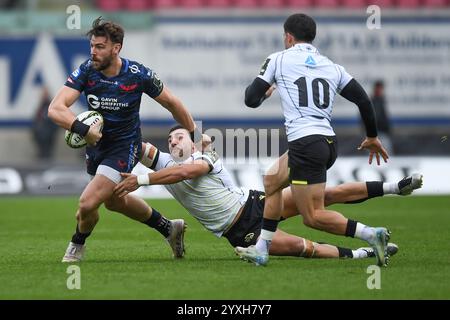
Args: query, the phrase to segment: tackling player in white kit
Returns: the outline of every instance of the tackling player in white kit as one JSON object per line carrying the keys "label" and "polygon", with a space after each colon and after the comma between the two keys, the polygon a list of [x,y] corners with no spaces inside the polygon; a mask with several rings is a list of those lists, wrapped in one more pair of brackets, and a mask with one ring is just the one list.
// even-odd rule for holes
{"label": "tackling player in white kit", "polygon": [[[257,190],[249,190],[235,185],[230,174],[217,154],[210,148],[206,148],[211,139],[203,134],[203,152],[197,150],[186,129],[176,126],[170,130],[168,142],[170,153],[164,153],[149,143],[142,145],[143,153],[140,162],[156,172],[140,175],[122,174],[125,179],[115,187],[115,193],[120,197],[124,196],[143,185],[163,184],[176,200],[209,231],[219,237],[225,237],[233,247],[255,244],[260,234],[265,200],[264,193]],[[343,257],[356,259],[370,257],[375,255],[372,248],[362,248],[354,250],[314,242],[282,231],[277,228],[270,250],[270,255],[287,255],[291,256],[333,258]],[[356,203],[387,194],[407,195],[421,186],[421,182],[407,177],[396,183],[386,183],[376,181],[349,183],[326,189],[326,205],[337,203]],[[283,209],[281,214],[284,219],[299,215],[290,188],[283,190]],[[389,254],[394,254],[397,249],[396,244],[388,244]],[[282,170],[287,171],[287,167]]]}
{"label": "tackling player in white kit", "polygon": [[[386,247],[390,233],[386,228],[373,228],[346,218],[336,211],[325,210],[324,201],[327,170],[333,165],[337,156],[337,140],[331,124],[331,118],[334,98],[337,93],[357,105],[366,128],[366,138],[358,149],[370,149],[369,164],[375,155],[379,165],[381,156],[387,163],[388,155],[378,138],[374,112],[371,102],[364,90],[355,79],[345,71],[343,67],[322,56],[312,44],[316,34],[316,24],[312,18],[303,14],[293,14],[284,22],[285,42],[286,50],[275,53],[269,56],[263,65],[259,75],[245,91],[245,102],[248,107],[256,108],[273,92],[275,83],[280,96],[288,141],[288,161],[289,173],[285,175],[266,176],[264,182],[266,194],[266,202],[261,236],[255,246],[237,248],[236,252],[245,260],[251,261],[258,265],[267,265],[269,248],[280,218],[281,206],[281,192],[286,183],[290,184],[298,211],[302,212],[304,224],[313,228],[335,234],[353,237],[367,241],[374,249],[380,266],[387,263]],[[287,163],[280,161],[283,166]]]}

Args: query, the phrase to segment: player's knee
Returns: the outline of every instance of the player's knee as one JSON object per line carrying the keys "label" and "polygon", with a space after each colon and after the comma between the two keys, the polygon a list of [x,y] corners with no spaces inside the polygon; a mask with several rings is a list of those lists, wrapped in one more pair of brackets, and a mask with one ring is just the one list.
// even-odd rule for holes
{"label": "player's knee", "polygon": [[304,250],[304,244],[303,239],[296,239],[296,241],[291,242],[290,245],[292,252],[294,252],[301,256],[301,254]]}
{"label": "player's knee", "polygon": [[263,182],[266,195],[270,195],[274,193],[277,189],[278,191],[278,184],[277,175],[272,174],[270,175],[264,175]]}
{"label": "player's knee", "polygon": [[325,205],[330,204],[328,203],[333,203],[333,200],[335,196],[334,195],[335,191],[333,190],[326,190],[324,197],[324,201]]}
{"label": "player's knee", "polygon": [[123,207],[124,203],[123,204],[124,200],[115,198],[111,198],[113,199],[108,199],[104,204],[106,209],[110,211],[120,212]]}
{"label": "player's knee", "polygon": [[317,224],[317,220],[316,220],[314,215],[304,215],[303,217],[303,221],[304,225],[309,227],[312,228],[316,228]]}
{"label": "player's knee", "polygon": [[79,203],[78,208],[79,206],[78,215],[81,217],[79,218],[83,218],[87,215],[90,215],[92,211],[95,211],[98,207],[99,205],[94,199],[85,197],[82,196],[79,201]]}

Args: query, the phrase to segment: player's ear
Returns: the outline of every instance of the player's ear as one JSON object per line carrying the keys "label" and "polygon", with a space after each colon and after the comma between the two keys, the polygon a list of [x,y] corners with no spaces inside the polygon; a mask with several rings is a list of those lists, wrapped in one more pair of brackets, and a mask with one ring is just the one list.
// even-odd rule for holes
{"label": "player's ear", "polygon": [[119,43],[114,43],[113,47],[114,51],[114,53],[118,54],[120,51],[122,47],[123,46]]}
{"label": "player's ear", "polygon": [[292,44],[293,43],[295,39],[291,33],[287,32],[286,33],[286,37],[288,44]]}

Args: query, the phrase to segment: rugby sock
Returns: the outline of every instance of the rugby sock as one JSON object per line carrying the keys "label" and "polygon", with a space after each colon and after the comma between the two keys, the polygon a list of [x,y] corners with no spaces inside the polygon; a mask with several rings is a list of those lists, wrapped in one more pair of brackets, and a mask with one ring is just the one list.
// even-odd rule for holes
{"label": "rugby sock", "polygon": [[368,256],[368,252],[366,250],[359,248],[360,249],[352,250],[353,258],[354,259],[360,259],[367,258]]}
{"label": "rugby sock", "polygon": [[400,192],[399,189],[398,183],[393,182],[391,183],[383,183],[383,190],[385,194],[398,194]]}
{"label": "rugby sock", "polygon": [[86,238],[91,234],[91,232],[85,233],[81,233],[79,230],[78,223],[76,227],[76,232],[73,236],[71,242],[75,243],[76,244],[84,245],[85,243]]}
{"label": "rugby sock", "polygon": [[255,246],[258,251],[268,254],[269,248],[274,234],[277,228],[277,226],[279,221],[278,220],[274,220],[263,218],[263,224],[260,236]]}
{"label": "rugby sock", "polygon": [[357,223],[357,224],[354,236],[356,238],[367,241],[371,239],[373,239],[372,238],[374,234],[374,229],[358,222]]}
{"label": "rugby sock", "polygon": [[367,181],[366,184],[368,194],[368,198],[371,198],[383,196],[385,193],[385,192],[383,187],[384,183],[380,181]]}
{"label": "rugby sock", "polygon": [[345,236],[350,237],[361,239],[367,241],[372,238],[374,232],[373,228],[367,226],[354,220],[348,219],[346,231]]}
{"label": "rugby sock", "polygon": [[354,258],[354,254],[352,250],[348,248],[345,248],[337,246],[337,247],[339,254],[339,258]]}
{"label": "rugby sock", "polygon": [[355,235],[355,234],[357,223],[356,221],[349,219],[348,218],[347,225],[345,235],[347,237],[354,237]]}
{"label": "rugby sock", "polygon": [[149,219],[143,222],[145,224],[155,229],[159,232],[165,237],[167,238],[169,236],[170,232],[171,222],[159,213],[156,209],[152,208],[152,213]]}
{"label": "rugby sock", "polygon": [[356,200],[345,202],[348,204],[354,204],[363,202],[371,198],[383,196],[385,193],[383,187],[383,182],[379,181],[367,181],[366,184],[367,191],[368,195],[368,197]]}

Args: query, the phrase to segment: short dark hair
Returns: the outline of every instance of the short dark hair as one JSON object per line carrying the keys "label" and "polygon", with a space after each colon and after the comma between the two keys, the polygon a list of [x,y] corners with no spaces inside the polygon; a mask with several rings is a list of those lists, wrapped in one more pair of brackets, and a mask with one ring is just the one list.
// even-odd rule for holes
{"label": "short dark hair", "polygon": [[314,20],[307,15],[298,13],[292,15],[288,17],[284,24],[284,31],[294,36],[296,40],[300,41],[304,41],[308,43],[312,43],[315,38],[316,34],[316,24]]}
{"label": "short dark hair", "polygon": [[111,42],[116,43],[123,45],[124,30],[119,24],[109,21],[105,21],[101,16],[94,20],[92,25],[92,29],[87,32],[87,35],[90,39],[92,36],[101,37],[105,37],[111,40]]}
{"label": "short dark hair", "polygon": [[178,124],[170,128],[170,129],[168,134],[171,135],[169,134],[176,130],[181,129],[183,129],[188,130],[186,129],[181,125]]}

